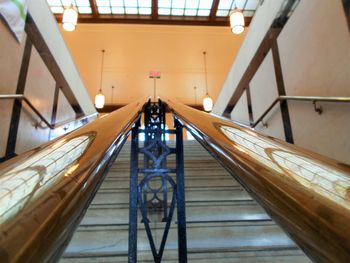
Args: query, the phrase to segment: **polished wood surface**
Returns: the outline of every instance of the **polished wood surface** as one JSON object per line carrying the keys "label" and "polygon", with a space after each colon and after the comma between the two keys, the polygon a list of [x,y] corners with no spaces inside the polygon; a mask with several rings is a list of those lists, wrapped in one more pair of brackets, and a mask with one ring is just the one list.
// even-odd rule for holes
{"label": "polished wood surface", "polygon": [[75,229],[78,225],[110,166],[126,139],[134,123],[139,118],[142,107],[146,100],[140,100],[102,117],[66,135],[0,165],[0,262],[56,262],[59,258],[69,241]]}
{"label": "polished wood surface", "polygon": [[304,251],[314,262],[350,262],[350,166],[300,148],[276,139],[262,135],[250,129],[239,126],[226,119],[192,109],[172,99],[166,99],[165,102],[185,126],[222,164],[264,208],[269,214]]}

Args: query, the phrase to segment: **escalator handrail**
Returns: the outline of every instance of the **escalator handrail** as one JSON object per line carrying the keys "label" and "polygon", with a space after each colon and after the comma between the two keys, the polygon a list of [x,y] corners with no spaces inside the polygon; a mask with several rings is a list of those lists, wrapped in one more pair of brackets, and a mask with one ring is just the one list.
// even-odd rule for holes
{"label": "escalator handrail", "polygon": [[33,150],[18,156],[0,165],[0,254],[1,262],[54,262],[58,261],[106,174],[110,166],[116,157],[125,141],[133,125],[139,120],[142,108],[147,99],[137,101],[98,119],[76,130]]}
{"label": "escalator handrail", "polygon": [[239,126],[230,121],[186,106],[174,99],[163,100],[175,115],[191,133],[233,176],[300,247],[314,262],[347,262],[350,257],[350,166],[336,161],[276,139],[263,135],[248,128]]}

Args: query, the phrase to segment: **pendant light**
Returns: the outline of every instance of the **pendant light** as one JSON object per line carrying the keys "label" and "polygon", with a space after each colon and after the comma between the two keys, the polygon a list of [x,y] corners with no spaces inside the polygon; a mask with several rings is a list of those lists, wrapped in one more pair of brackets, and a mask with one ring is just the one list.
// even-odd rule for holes
{"label": "pendant light", "polygon": [[73,3],[71,3],[71,5],[64,10],[62,21],[62,26],[64,30],[69,31],[74,31],[76,27],[77,23],[78,15],[77,9],[73,6]]}
{"label": "pendant light", "polygon": [[105,97],[102,93],[102,80],[103,74],[104,56],[105,50],[102,50],[102,55],[101,68],[100,83],[100,87],[99,92],[95,97],[95,107],[99,109],[103,108],[105,103]]}
{"label": "pendant light", "polygon": [[243,13],[239,10],[238,11],[236,4],[236,0],[235,3],[235,9],[230,12],[230,25],[232,33],[236,34],[240,34],[244,31],[245,23],[244,17]]}
{"label": "pendant light", "polygon": [[205,79],[206,90],[206,94],[203,100],[203,106],[204,110],[208,112],[212,111],[213,105],[213,101],[211,97],[209,95],[208,89],[207,74],[207,70],[206,55],[206,51],[203,52],[204,61]]}

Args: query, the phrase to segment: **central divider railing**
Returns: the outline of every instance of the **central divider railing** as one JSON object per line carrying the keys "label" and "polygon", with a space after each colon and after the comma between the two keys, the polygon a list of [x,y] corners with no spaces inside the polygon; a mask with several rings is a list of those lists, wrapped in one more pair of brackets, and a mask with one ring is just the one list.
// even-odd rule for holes
{"label": "central divider railing", "polygon": [[[140,129],[140,122],[135,125],[132,131],[130,171],[129,232],[128,263],[137,263],[137,242],[138,224],[137,211],[140,210],[142,219],[152,252],[154,262],[159,263],[162,261],[163,253],[172,221],[174,212],[176,206],[177,214],[178,242],[178,254],[179,262],[183,263],[187,262],[187,249],[184,180],[183,128],[177,119],[174,119],[174,125],[175,129],[166,129],[166,105],[160,101],[154,102],[149,101],[144,107],[144,129]],[[159,246],[155,243],[155,239],[150,224],[165,222],[165,226]],[[166,140],[166,134],[174,134],[176,141],[175,148],[169,147]],[[172,154],[176,154],[176,167],[169,167],[167,161],[167,157]],[[151,219],[152,214],[160,214],[162,219],[159,221],[154,217]],[[139,134],[143,134],[144,140],[143,145],[140,145],[139,138]],[[139,167],[139,155],[143,156],[143,165]],[[171,174],[176,175],[176,181],[172,178]],[[170,203],[168,200],[171,194]]]}
{"label": "central divider railing", "polygon": [[[171,99],[165,99],[165,104],[174,114],[176,121],[176,149],[182,149],[182,127],[187,128],[192,134],[236,179],[301,248],[314,262],[350,262],[350,166],[333,160],[270,137],[265,136],[219,117],[195,110]],[[55,262],[59,259],[112,164],[132,129],[137,130],[145,102],[140,100],[92,122],[66,135],[33,150],[0,164],[0,262]],[[164,167],[153,167],[153,163],[166,164],[165,159],[159,161],[159,154],[147,156],[154,161],[145,161],[146,167],[136,170],[137,154],[141,151],[137,143],[139,131],[132,134],[132,152],[134,153],[131,166],[132,188],[138,190],[137,197],[132,195],[130,205],[133,215],[137,214],[137,202],[148,204],[149,199],[142,199],[143,184],[133,179],[137,172],[145,175],[143,179],[147,178],[147,170],[156,168],[163,172]],[[186,263],[186,235],[181,234],[186,226],[179,221],[178,233],[179,241],[179,260]],[[184,187],[177,178],[176,187],[178,220],[185,220],[184,208],[179,207],[179,200],[185,196],[177,190]],[[144,133],[162,143],[156,128],[151,130],[145,125]],[[177,172],[183,173],[183,154],[176,154]],[[162,259],[158,249],[154,255],[156,263]],[[130,223],[131,227],[138,223],[136,215]],[[144,224],[148,218],[146,212],[142,211]],[[156,124],[164,133],[164,126]],[[145,147],[149,146],[153,142],[146,142]],[[160,208],[168,209],[164,203]],[[135,263],[135,257],[128,260]],[[185,205],[184,198],[180,205]]]}

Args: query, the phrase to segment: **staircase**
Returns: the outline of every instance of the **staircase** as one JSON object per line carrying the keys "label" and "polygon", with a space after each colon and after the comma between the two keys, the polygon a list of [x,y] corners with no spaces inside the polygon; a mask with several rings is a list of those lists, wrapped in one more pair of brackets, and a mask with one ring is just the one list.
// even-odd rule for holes
{"label": "staircase", "polygon": [[[269,217],[263,210],[247,193],[206,151],[197,141],[184,141],[185,163],[186,205],[188,252],[188,262],[252,262],[256,263],[265,262],[311,262]],[[118,262],[127,262],[128,250],[128,222],[130,143],[126,143],[93,201],[60,262],[65,263],[77,262],[82,263],[97,262],[101,263]],[[177,227],[173,221],[164,253],[163,262],[177,262]],[[138,262],[153,262],[146,234],[142,223],[140,223],[138,233]],[[159,243],[162,236],[164,225],[156,214],[151,216],[151,226],[154,232],[156,243]],[[175,160],[169,159],[168,163],[172,164]]]}

